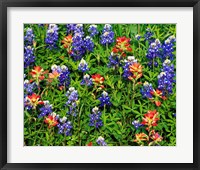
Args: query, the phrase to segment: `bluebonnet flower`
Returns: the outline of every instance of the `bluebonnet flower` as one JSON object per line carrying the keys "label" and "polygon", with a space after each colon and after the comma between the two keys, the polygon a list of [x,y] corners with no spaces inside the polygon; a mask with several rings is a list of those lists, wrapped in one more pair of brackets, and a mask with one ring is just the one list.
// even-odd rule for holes
{"label": "bluebonnet flower", "polygon": [[74,31],[76,28],[76,24],[66,24],[67,30],[67,34],[69,34],[72,33],[70,34],[74,33]]}
{"label": "bluebonnet flower", "polygon": [[174,53],[174,43],[176,40],[174,36],[170,36],[167,40],[165,40],[162,46],[162,55],[160,57],[162,60],[163,61],[167,59],[173,60],[174,56],[173,51]]}
{"label": "bluebonnet flower", "polygon": [[121,63],[122,57],[120,55],[116,54],[114,54],[113,51],[109,57],[109,61],[108,66],[110,69],[111,67],[115,69],[119,67],[120,65],[121,67]]}
{"label": "bluebonnet flower", "polygon": [[57,25],[55,24],[49,24],[48,30],[47,30],[45,42],[48,46],[49,49],[53,49],[57,47],[58,35],[58,31],[59,29]]}
{"label": "bluebonnet flower", "polygon": [[44,27],[44,24],[38,24],[39,27]]}
{"label": "bluebonnet flower", "polygon": [[85,46],[85,44],[82,36],[80,35],[82,34],[78,34],[78,33],[74,35],[72,39],[72,45],[71,54],[70,54],[76,62],[76,60],[80,60],[82,58],[86,51]]}
{"label": "bluebonnet flower", "polygon": [[78,98],[78,94],[77,89],[76,91],[74,87],[70,87],[66,94],[67,98],[68,96],[68,101],[66,102],[66,106],[69,106],[69,110],[67,114],[71,115],[76,116],[77,112],[77,106]]}
{"label": "bluebonnet flower", "polygon": [[114,32],[112,30],[112,26],[109,24],[105,24],[102,34],[100,37],[101,38],[100,43],[103,45],[108,45],[114,42]]}
{"label": "bluebonnet flower", "polygon": [[89,32],[91,37],[93,37],[99,33],[97,29],[97,25],[90,25],[88,31]]}
{"label": "bluebonnet flower", "polygon": [[137,63],[137,61],[134,56],[128,56],[127,60],[124,60],[125,65],[123,67],[123,77],[126,79],[128,79],[128,77],[133,77],[133,73],[129,71],[131,70],[129,68],[132,64]]}
{"label": "bluebonnet flower", "polygon": [[87,62],[82,58],[79,64],[78,69],[78,70],[83,72],[83,73],[89,70]]}
{"label": "bluebonnet flower", "polygon": [[30,95],[34,92],[33,91],[37,86],[35,82],[31,83],[30,84],[29,80],[25,80],[24,83],[24,89],[26,93],[26,94]]}
{"label": "bluebonnet flower", "polygon": [[135,38],[139,41],[141,37],[142,36],[138,34],[134,36],[136,37]]}
{"label": "bluebonnet flower", "polygon": [[84,75],[83,79],[80,84],[82,85],[91,86],[93,83],[92,78],[89,77],[91,76],[87,74],[85,75]]}
{"label": "bluebonnet flower", "polygon": [[102,113],[100,112],[98,107],[94,107],[92,110],[92,114],[89,115],[90,119],[90,121],[89,126],[93,126],[97,128],[101,127],[102,125],[103,127],[103,121],[102,123],[101,117]]}
{"label": "bluebonnet flower", "polygon": [[34,36],[32,28],[27,28],[25,38],[24,36],[24,41],[26,45],[33,45]]}
{"label": "bluebonnet flower", "polygon": [[148,82],[144,82],[143,87],[140,91],[142,95],[144,98],[149,98],[150,100],[153,96],[153,93],[152,93],[154,90],[151,83],[150,85]]}
{"label": "bluebonnet flower", "polygon": [[39,109],[40,111],[40,113],[38,117],[40,118],[50,114],[53,113],[52,109],[52,105],[50,105],[49,101],[42,101],[44,102],[44,106]]}
{"label": "bluebonnet flower", "polygon": [[107,105],[107,106],[111,106],[112,104],[110,101],[110,97],[109,97],[107,92],[103,91],[103,92],[100,98],[97,99],[100,100],[100,107],[103,107]]}
{"label": "bluebonnet flower", "polygon": [[157,38],[155,41],[150,44],[146,57],[150,60],[148,64],[149,67],[155,66],[156,68],[158,65],[159,64],[155,61],[156,57],[160,57],[162,54],[162,46],[159,40]]}
{"label": "bluebonnet flower", "polygon": [[107,143],[106,143],[104,138],[101,136],[99,137],[98,138],[96,141],[98,145],[103,146],[107,146]]}
{"label": "bluebonnet flower", "polygon": [[138,120],[134,120],[132,123],[132,126],[133,124],[136,129],[137,129],[142,126],[143,126]]}
{"label": "bluebonnet flower", "polygon": [[70,72],[66,66],[64,65],[61,66],[62,71],[59,76],[58,78],[59,82],[59,86],[63,86],[68,87],[70,84]]}
{"label": "bluebonnet flower", "polygon": [[149,29],[151,28],[147,28],[146,31],[145,35],[144,36],[145,40],[146,40],[150,43],[154,41],[155,40],[151,37],[155,34]]}
{"label": "bluebonnet flower", "polygon": [[83,24],[76,24],[75,31],[74,29],[74,34],[78,34],[83,37],[84,35],[83,28]]}
{"label": "bluebonnet flower", "polygon": [[35,49],[30,46],[26,46],[24,50],[25,50],[24,53],[24,67],[26,68],[31,65],[31,64],[35,62],[34,50]]}
{"label": "bluebonnet flower", "polygon": [[172,93],[173,83],[175,83],[175,79],[174,66],[172,63],[170,66],[171,61],[168,59],[166,59],[163,64],[163,68],[160,70],[162,71],[158,76],[158,89],[163,92],[162,93],[163,96],[167,96],[167,95]]}
{"label": "bluebonnet flower", "polygon": [[71,121],[66,121],[67,119],[68,118],[64,117],[59,120],[59,124],[57,126],[59,130],[58,131],[59,134],[65,134],[67,136],[71,136],[71,132],[73,128]]}
{"label": "bluebonnet flower", "polygon": [[91,37],[89,36],[88,36],[84,38],[84,45],[86,50],[90,52],[92,52],[94,48],[94,42],[93,42]]}

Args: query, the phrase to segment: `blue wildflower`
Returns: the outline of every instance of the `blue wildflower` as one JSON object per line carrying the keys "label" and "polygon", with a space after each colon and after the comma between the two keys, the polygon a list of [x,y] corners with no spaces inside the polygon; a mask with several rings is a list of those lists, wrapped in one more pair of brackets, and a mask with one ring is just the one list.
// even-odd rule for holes
{"label": "blue wildflower", "polygon": [[74,31],[76,28],[76,24],[66,24],[67,30],[67,34],[71,34],[75,32]]}
{"label": "blue wildflower", "polygon": [[25,80],[24,83],[24,89],[26,93],[26,94],[30,95],[34,92],[33,91],[37,86],[35,82],[31,83],[30,84],[29,80]]}
{"label": "blue wildflower", "polygon": [[72,135],[71,132],[73,128],[71,121],[65,121],[68,119],[65,117],[62,118],[58,121],[60,122],[57,126],[59,130],[58,131],[59,134],[65,134],[67,136],[71,136]]}
{"label": "blue wildflower", "polygon": [[26,45],[33,45],[34,36],[32,28],[27,28],[25,38],[24,36],[24,41]]}
{"label": "blue wildflower", "polygon": [[82,58],[86,51],[85,46],[84,40],[83,39],[81,35],[82,34],[78,34],[78,33],[74,35],[72,39],[72,45],[71,54],[70,54],[76,62],[76,60],[80,60]]}
{"label": "blue wildflower", "polygon": [[138,120],[134,120],[132,123],[132,126],[133,124],[136,129],[137,129],[142,126],[143,126]]}
{"label": "blue wildflower", "polygon": [[112,26],[110,24],[106,24],[104,27],[102,34],[100,37],[101,38],[100,43],[103,45],[108,45],[114,42],[114,32],[112,30]]}
{"label": "blue wildflower", "polygon": [[135,36],[136,40],[138,40],[139,41],[141,37],[142,36],[138,34],[136,35]]}
{"label": "blue wildflower", "polygon": [[150,60],[148,64],[149,67],[155,66],[156,68],[158,65],[158,64],[155,60],[156,58],[161,56],[162,54],[162,46],[159,40],[157,38],[155,41],[151,43],[148,49],[148,51],[146,57]]}
{"label": "blue wildflower", "polygon": [[112,104],[110,101],[110,97],[109,97],[107,92],[103,91],[103,92],[100,98],[97,99],[100,101],[100,107],[103,107],[107,105],[107,106],[111,106]]}
{"label": "blue wildflower", "polygon": [[106,143],[104,138],[101,136],[99,137],[98,138],[96,141],[98,145],[103,146],[107,146],[107,143]]}
{"label": "blue wildflower", "polygon": [[150,99],[153,98],[152,93],[154,90],[151,83],[150,85],[148,82],[144,82],[143,87],[140,91],[143,97],[146,98]]}
{"label": "blue wildflower", "polygon": [[78,69],[78,70],[83,72],[83,73],[89,70],[87,62],[82,58],[79,64]]}
{"label": "blue wildflower", "polygon": [[116,54],[114,54],[113,51],[109,57],[109,60],[108,67],[112,68],[111,67],[115,69],[119,67],[120,65],[121,67],[121,63],[122,57]]}
{"label": "blue wildflower", "polygon": [[128,55],[127,60],[124,61],[125,65],[123,67],[123,77],[126,79],[128,79],[128,77],[133,77],[133,73],[131,71],[130,73],[129,65],[130,67],[133,63],[137,62],[137,61],[134,56],[129,56]]}
{"label": "blue wildflower", "polygon": [[35,49],[30,46],[26,46],[24,50],[25,50],[24,53],[24,67],[26,68],[31,65],[31,64],[35,62],[34,50]]}
{"label": "blue wildflower", "polygon": [[150,43],[154,41],[155,40],[151,37],[155,34],[149,29],[151,28],[147,28],[146,31],[145,35],[144,36],[145,40],[146,40]]}
{"label": "blue wildflower", "polygon": [[69,87],[70,83],[70,72],[66,66],[64,64],[62,67],[61,65],[61,70],[62,70],[58,78],[59,82],[59,86],[62,86]]}
{"label": "blue wildflower", "polygon": [[160,57],[162,61],[166,60],[167,59],[173,60],[174,56],[173,51],[174,53],[174,43],[176,40],[174,36],[170,36],[167,40],[166,39],[162,46],[162,55]]}
{"label": "blue wildflower", "polygon": [[88,31],[89,32],[91,37],[93,37],[99,33],[97,29],[97,25],[90,25]]}
{"label": "blue wildflower", "polygon": [[40,111],[40,113],[38,117],[40,118],[50,114],[53,113],[52,109],[52,105],[50,105],[49,101],[42,101],[44,102],[44,106],[39,109]]}
{"label": "blue wildflower", "polygon": [[93,42],[91,37],[89,36],[88,36],[84,38],[84,45],[86,50],[90,52],[92,52],[94,48],[94,42]]}
{"label": "blue wildflower", "polygon": [[80,84],[82,85],[91,86],[93,83],[92,78],[89,77],[91,76],[87,74],[85,75],[84,75],[83,79]]}
{"label": "blue wildflower", "polygon": [[66,106],[69,106],[69,111],[66,113],[70,115],[76,116],[77,112],[77,106],[78,98],[78,94],[77,89],[76,91],[74,87],[70,87],[66,94],[67,98],[68,96],[68,101],[66,102]]}
{"label": "blue wildflower", "polygon": [[48,46],[49,49],[53,49],[57,48],[58,35],[58,31],[59,29],[57,25],[55,24],[49,24],[48,30],[47,30],[45,42]]}
{"label": "blue wildflower", "polygon": [[92,110],[92,114],[89,115],[90,119],[90,121],[89,126],[93,126],[97,128],[101,127],[102,125],[103,127],[103,121],[102,123],[101,117],[102,113],[100,112],[98,107],[94,107]]}
{"label": "blue wildflower", "polygon": [[175,83],[175,79],[174,66],[172,63],[170,66],[171,61],[168,59],[166,59],[163,64],[163,68],[160,70],[162,71],[158,76],[158,88],[161,92],[162,90],[162,95],[165,96],[166,96],[172,93],[173,83]]}

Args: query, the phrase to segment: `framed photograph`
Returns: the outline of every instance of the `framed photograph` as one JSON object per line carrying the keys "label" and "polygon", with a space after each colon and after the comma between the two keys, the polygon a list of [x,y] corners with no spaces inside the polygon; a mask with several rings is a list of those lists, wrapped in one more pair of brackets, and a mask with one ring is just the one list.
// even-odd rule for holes
{"label": "framed photograph", "polygon": [[98,168],[105,169],[177,169],[199,169],[199,105],[199,32],[200,4],[198,0],[170,1],[138,0],[124,1],[109,1],[59,0],[26,1],[20,0],[1,1],[1,45],[0,70],[1,84],[0,88],[1,128],[0,138],[1,136],[1,169],[94,169]]}

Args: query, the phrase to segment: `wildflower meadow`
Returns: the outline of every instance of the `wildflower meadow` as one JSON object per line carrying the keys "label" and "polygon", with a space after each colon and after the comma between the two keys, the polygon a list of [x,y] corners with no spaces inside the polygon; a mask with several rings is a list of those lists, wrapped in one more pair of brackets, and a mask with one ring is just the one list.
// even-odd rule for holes
{"label": "wildflower meadow", "polygon": [[138,146],[176,146],[176,24],[24,24],[24,146]]}

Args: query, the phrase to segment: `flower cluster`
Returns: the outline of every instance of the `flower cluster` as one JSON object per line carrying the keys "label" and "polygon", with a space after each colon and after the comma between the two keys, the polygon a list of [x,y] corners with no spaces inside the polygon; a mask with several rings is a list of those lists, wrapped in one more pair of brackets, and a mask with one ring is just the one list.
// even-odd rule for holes
{"label": "flower cluster", "polygon": [[76,25],[78,24],[66,24],[67,32],[67,34],[71,34],[74,33],[75,28],[76,30]]}
{"label": "flower cluster", "polygon": [[173,51],[174,53],[174,43],[176,40],[174,36],[170,36],[167,40],[165,40],[162,46],[162,53],[161,57],[162,61],[166,60],[167,59],[173,60],[174,56]]}
{"label": "flower cluster", "polygon": [[136,36],[135,34],[135,39],[137,39],[139,41],[141,39],[141,35],[137,34]]}
{"label": "flower cluster", "polygon": [[91,37],[95,37],[94,36],[99,34],[97,27],[97,25],[90,25],[88,31],[89,32]]}
{"label": "flower cluster", "polygon": [[137,61],[134,56],[128,56],[126,61],[125,59],[124,61],[125,65],[123,67],[123,77],[126,79],[130,78],[128,77],[133,77],[133,73],[129,71],[131,70],[129,68],[132,64],[137,63]]}
{"label": "flower cluster", "polygon": [[144,36],[145,40],[146,40],[150,43],[155,40],[151,37],[155,34],[149,29],[151,28],[147,28],[146,31],[145,35]]}
{"label": "flower cluster", "polygon": [[24,90],[26,94],[32,94],[34,90],[37,86],[35,82],[31,83],[30,84],[29,80],[25,80],[24,83]]}
{"label": "flower cluster", "polygon": [[68,118],[64,117],[60,119],[59,120],[59,124],[57,126],[59,130],[58,133],[61,134],[65,134],[67,136],[71,136],[71,132],[73,127],[71,121],[67,121],[67,119]]}
{"label": "flower cluster", "polygon": [[109,60],[108,67],[115,69],[117,69],[120,65],[121,67],[121,63],[122,57],[120,55],[116,54],[114,54],[113,51],[109,57]]}
{"label": "flower cluster", "polygon": [[66,94],[67,98],[68,96],[68,101],[66,102],[66,106],[69,106],[69,111],[66,113],[73,116],[75,116],[77,115],[77,108],[78,98],[78,94],[77,89],[76,91],[74,87],[70,87]]}
{"label": "flower cluster", "polygon": [[70,55],[71,53],[71,49],[72,39],[72,35],[67,35],[69,36],[65,36],[63,40],[60,42],[62,43],[64,48],[68,50],[67,51]]}
{"label": "flower cluster", "polygon": [[146,56],[149,60],[148,66],[150,67],[154,66],[153,67],[155,66],[156,68],[158,65],[159,64],[155,61],[156,57],[161,57],[162,51],[162,46],[159,40],[157,38],[155,41],[151,43],[148,49],[147,55]]}
{"label": "flower cluster", "polygon": [[140,78],[141,76],[142,78],[142,65],[138,63],[134,62],[136,63],[133,63],[133,64],[129,66],[129,72],[133,73],[132,74],[132,75],[128,77],[128,79],[133,80],[133,79],[136,80]]}
{"label": "flower cluster", "polygon": [[112,30],[112,26],[109,24],[105,24],[104,28],[103,29],[102,35],[99,37],[101,38],[100,42],[101,44],[106,46],[107,45],[112,44],[114,41],[114,32]]}
{"label": "flower cluster", "polygon": [[92,110],[92,114],[89,115],[90,119],[90,121],[89,126],[93,126],[97,128],[101,127],[102,125],[103,127],[103,121],[102,123],[101,117],[102,113],[100,112],[98,107],[94,107]]}
{"label": "flower cluster", "polygon": [[103,146],[107,146],[107,143],[106,143],[104,138],[101,136],[99,137],[98,138],[96,141],[98,145]]}
{"label": "flower cluster", "polygon": [[83,72],[83,73],[89,70],[87,62],[82,58],[79,64],[78,69],[78,70]]}
{"label": "flower cluster", "polygon": [[44,105],[44,106],[39,109],[40,110],[40,114],[37,116],[40,118],[50,114],[53,112],[52,109],[53,108],[51,104],[50,105],[49,101],[43,101]]}
{"label": "flower cluster", "polygon": [[83,79],[80,84],[82,85],[91,86],[93,83],[92,78],[90,78],[90,75],[86,74],[83,76]]}
{"label": "flower cluster", "polygon": [[132,49],[130,43],[130,38],[126,38],[125,36],[123,37],[118,37],[116,40],[116,44],[113,49],[112,51],[113,53],[117,53],[121,56],[125,57],[126,56],[128,52],[132,52]]}
{"label": "flower cluster", "polygon": [[24,38],[24,67],[26,68],[35,62],[35,58],[33,45],[34,39],[35,35],[34,37],[33,30],[30,28],[29,27],[26,31],[26,34]]}
{"label": "flower cluster", "polygon": [[173,83],[175,83],[174,76],[175,78],[174,67],[174,66],[169,59],[166,59],[163,63],[163,69],[162,67],[161,72],[158,76],[158,88],[162,93],[163,96],[167,96],[172,93]]}
{"label": "flower cluster", "polygon": [[25,97],[24,106],[27,110],[34,109],[36,109],[37,105],[43,105],[44,103],[44,102],[40,100],[40,96],[34,93],[30,94],[32,95],[28,95]]}
{"label": "flower cluster", "polygon": [[27,28],[26,33],[26,35],[24,37],[24,43],[27,45],[31,45],[29,46],[33,45],[34,37],[36,36],[34,36],[32,28]]}
{"label": "flower cluster", "polygon": [[147,134],[143,132],[141,133],[135,134],[135,137],[134,142],[135,142],[142,146],[144,145],[144,142],[148,142],[148,144],[149,146],[154,145],[159,145],[158,142],[161,142],[163,138],[159,135],[159,133],[154,131],[153,127],[157,126],[157,121],[159,120],[158,116],[158,112],[156,110],[150,111],[149,111],[144,115],[143,120],[140,125],[139,121],[133,124],[139,124],[140,126],[142,125],[147,126],[146,129],[148,132],[148,136]]}
{"label": "flower cluster", "polygon": [[132,123],[132,126],[133,124],[136,129],[137,129],[142,126],[143,126],[138,120],[134,120]]}
{"label": "flower cluster", "polygon": [[59,66],[58,66],[54,64],[54,66],[53,64],[51,68],[52,72],[53,73],[49,73],[49,82],[50,82],[54,79],[55,79],[59,81],[59,85],[58,85],[61,90],[65,87],[69,87],[70,83],[70,72],[66,66],[65,65]]}
{"label": "flower cluster", "polygon": [[107,92],[103,91],[102,95],[100,95],[102,96],[97,99],[100,101],[100,107],[109,106],[113,105],[112,104],[110,101],[110,97],[109,97]]}
{"label": "flower cluster", "polygon": [[48,123],[48,128],[50,128],[58,125],[58,115],[55,114],[57,113],[52,112],[54,113],[49,114],[45,119],[44,121],[47,125]]}
{"label": "flower cluster", "polygon": [[32,81],[36,81],[36,84],[39,85],[40,81],[44,80],[45,76],[43,75],[47,74],[47,71],[44,71],[42,67],[38,66],[34,66],[34,70],[33,68],[32,71],[30,73],[33,79],[29,80]]}
{"label": "flower cluster", "polygon": [[91,37],[89,36],[88,36],[84,38],[84,45],[86,50],[90,52],[93,52],[94,46],[94,42],[93,42]]}
{"label": "flower cluster", "polygon": [[159,89],[154,90],[151,83],[150,85],[149,83],[145,81],[143,85],[143,86],[140,91],[143,97],[143,98],[147,98],[156,104],[156,106],[160,106],[161,104],[160,99],[166,100],[166,98]]}
{"label": "flower cluster", "polygon": [[157,126],[157,121],[159,120],[158,116],[158,112],[155,110],[151,111],[149,111],[144,115],[143,120],[143,121],[140,123],[147,126],[146,130],[148,130],[149,131],[153,126]]}
{"label": "flower cluster", "polygon": [[58,31],[59,29],[57,25],[55,24],[49,24],[48,31],[47,29],[46,37],[45,41],[48,46],[49,49],[53,49],[57,48],[58,35]]}

